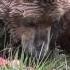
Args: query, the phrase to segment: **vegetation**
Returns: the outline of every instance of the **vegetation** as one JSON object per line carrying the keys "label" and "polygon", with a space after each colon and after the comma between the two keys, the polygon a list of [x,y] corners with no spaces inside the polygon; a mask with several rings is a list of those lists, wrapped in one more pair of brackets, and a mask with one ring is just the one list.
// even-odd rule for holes
{"label": "vegetation", "polygon": [[[16,13],[16,12],[20,14],[20,15],[19,18],[20,18],[17,22],[16,20],[14,23],[18,24],[17,23],[20,19],[21,22],[20,23],[22,22],[20,17],[23,17],[21,15],[24,15],[24,17],[28,15],[26,14],[27,13],[28,13],[29,10],[26,10],[26,7],[29,5],[29,4],[25,6],[25,8],[23,8],[23,5],[25,4],[19,5],[15,3],[16,0],[11,1],[13,2],[8,2],[5,0],[1,0],[0,5],[0,19],[1,19],[4,21],[2,23],[1,20],[0,21],[0,70],[70,70],[70,57],[68,55],[64,54],[59,54],[59,51],[55,50],[54,49],[54,54],[51,55],[52,51],[53,50],[50,50],[46,58],[45,59],[45,55],[44,57],[40,59],[41,54],[42,50],[42,47],[39,55],[39,58],[34,57],[28,54],[24,54],[26,53],[22,50],[20,54],[19,52],[20,52],[19,48],[20,46],[14,50],[14,53],[12,50],[13,47],[10,48],[9,46],[10,45],[10,47],[11,45],[12,47],[11,42],[8,43],[10,43],[10,44],[9,44],[5,42],[7,41],[5,40],[8,40],[8,38],[6,38],[7,36],[6,30],[7,26],[9,29],[7,29],[7,30],[12,31],[12,29],[10,30],[12,24],[13,24],[14,19],[13,21],[13,18],[16,15],[18,16],[18,14],[16,14],[14,15],[13,12]],[[50,31],[48,34],[48,40],[47,47],[49,47],[50,39],[49,40],[50,36]],[[34,11],[38,12],[38,13],[36,13],[33,15],[37,15],[41,13],[40,11],[40,13],[35,9],[35,10],[31,10],[32,12],[36,12]],[[35,6],[36,5],[38,4],[34,4],[34,5],[33,7],[36,8]],[[31,5],[31,7],[29,8],[27,9],[33,9]],[[48,5],[42,4],[43,6],[47,6]],[[38,11],[39,10],[41,9],[38,9],[39,7],[38,5],[37,7]],[[48,6],[51,8],[52,8],[49,4]],[[16,26],[18,25],[16,25],[12,27],[13,28]],[[5,55],[8,56],[6,59]],[[52,9],[53,12],[56,11]],[[6,24],[1,24],[4,22]],[[33,4],[32,2],[31,4],[32,6]],[[29,16],[31,13],[28,14]],[[53,13],[50,15],[55,14]],[[8,25],[9,23],[10,27]],[[58,15],[57,12],[56,14]],[[26,0],[28,1],[30,0]],[[34,2],[36,3],[38,2]],[[26,11],[26,13],[24,12]],[[13,16],[12,18],[11,15],[12,16]],[[25,35],[24,37],[26,37]],[[17,5],[19,6],[16,6]],[[52,36],[51,37],[52,39]],[[48,48],[47,49],[48,51]]]}
{"label": "vegetation", "polygon": [[[2,65],[0,66],[0,70],[70,70],[70,66],[69,66],[69,57],[65,56],[65,55],[61,55],[60,57],[57,58],[53,58],[53,59],[52,58],[49,58],[50,54],[47,57],[44,61],[41,60],[40,62],[37,58],[37,62],[35,61],[35,58],[28,57],[28,54],[24,59],[24,56],[25,54],[21,54],[21,58],[20,59],[18,59],[18,52],[16,52],[15,56],[14,56],[14,59],[12,59],[11,57],[7,60],[8,63],[4,65]],[[61,57],[62,56],[62,57]]]}

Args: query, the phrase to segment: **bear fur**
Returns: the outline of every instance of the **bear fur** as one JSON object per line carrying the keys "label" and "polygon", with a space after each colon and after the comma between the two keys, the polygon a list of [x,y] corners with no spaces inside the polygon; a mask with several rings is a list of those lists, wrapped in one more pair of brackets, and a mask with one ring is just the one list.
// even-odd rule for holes
{"label": "bear fur", "polygon": [[[7,47],[11,48],[15,47],[15,50],[18,46],[19,48],[22,44],[22,49],[25,50],[26,53],[30,53],[31,55],[31,52],[33,56],[35,56],[39,57],[40,52],[42,49],[42,53],[41,55],[43,58],[45,52],[46,54],[50,48],[54,48],[55,46],[55,40],[56,36],[58,33],[56,35],[56,33],[59,29],[58,27],[58,29],[55,27],[54,29],[54,25],[52,24],[56,23],[54,24],[58,24],[58,22],[60,18],[64,13],[66,8],[64,10],[64,6],[58,2],[54,0],[55,1],[47,0],[19,0],[21,1],[17,0],[8,0],[4,1],[6,0],[1,0],[0,3],[1,4],[0,7],[1,11],[0,9],[0,15],[3,19],[5,24],[7,34],[6,41],[7,41],[6,43]],[[51,39],[51,37],[53,37],[52,40],[53,38],[52,42],[50,39]],[[57,30],[56,31],[54,30],[56,28]],[[65,2],[66,6],[68,3],[66,4]],[[51,32],[52,30],[52,34]]]}
{"label": "bear fur", "polygon": [[63,28],[62,32],[58,37],[57,41],[61,48],[62,49],[66,52],[64,53],[70,53],[70,10],[69,10],[66,12],[65,13],[60,19],[60,22],[58,23],[62,24],[62,28]]}

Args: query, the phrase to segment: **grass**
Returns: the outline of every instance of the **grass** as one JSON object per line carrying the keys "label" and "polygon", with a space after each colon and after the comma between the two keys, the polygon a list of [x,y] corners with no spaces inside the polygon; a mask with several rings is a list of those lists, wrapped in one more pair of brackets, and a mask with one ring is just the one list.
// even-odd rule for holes
{"label": "grass", "polygon": [[[4,65],[4,66],[0,66],[0,70],[70,70],[70,58],[65,55],[59,55],[59,56],[57,56],[57,58],[56,57],[52,58],[52,57],[50,57],[51,51],[48,53],[47,57],[45,58],[45,60],[43,60],[44,59],[44,57],[41,60],[39,60],[41,55],[42,49],[39,56],[39,59],[37,59],[35,57],[30,56],[27,54],[26,56],[25,54],[24,51],[22,51],[21,55],[20,55],[20,59],[17,58],[19,57],[18,54],[19,50],[17,49],[16,53],[15,53],[14,58],[13,57],[12,53],[11,53],[11,49],[9,50],[10,51],[10,53],[9,53],[9,58],[8,58],[8,61],[9,61],[8,64]],[[48,33],[48,44],[47,44],[47,47],[49,46],[49,42],[50,42],[49,36],[50,37],[50,32]],[[5,49],[2,50],[2,51],[0,51],[1,53],[2,51],[8,50],[9,48],[7,48],[5,47]],[[5,40],[4,40],[4,43],[5,43]],[[46,50],[48,50],[48,48]],[[6,39],[6,38],[5,38]],[[43,48],[43,47],[42,48]]]}
{"label": "grass", "polygon": [[[65,56],[65,55],[60,55],[60,57],[57,58],[54,58],[52,59],[52,57],[49,58],[50,55],[50,53],[48,54],[47,58],[43,62],[42,60],[39,61],[38,58],[37,61],[35,59],[34,57],[30,57],[27,54],[26,57],[24,57],[25,55],[23,51],[23,54],[21,54],[21,58],[20,59],[18,59],[18,51],[15,53],[14,60],[11,55],[11,58],[8,59],[9,60],[9,63],[6,65],[5,66],[0,66],[0,70],[70,70],[70,66],[69,66],[70,64],[69,64],[69,61],[70,60],[69,57]],[[61,57],[62,56],[62,57]]]}

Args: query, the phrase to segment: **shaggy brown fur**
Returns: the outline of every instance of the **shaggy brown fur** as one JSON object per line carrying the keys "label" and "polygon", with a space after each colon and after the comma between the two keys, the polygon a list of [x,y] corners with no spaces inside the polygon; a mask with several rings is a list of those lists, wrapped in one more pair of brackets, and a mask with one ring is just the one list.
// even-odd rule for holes
{"label": "shaggy brown fur", "polygon": [[58,38],[58,43],[65,52],[70,53],[70,10],[69,10],[61,17],[60,22],[61,25],[62,23],[63,30],[59,37]]}
{"label": "shaggy brown fur", "polygon": [[[0,9],[1,9],[0,13],[1,12],[0,14],[3,18],[5,22],[6,30],[7,31],[9,40],[7,38],[8,43],[10,47],[13,46],[11,47],[15,46],[13,47],[17,46],[16,47],[20,45],[21,41],[22,43],[22,48],[26,50],[26,53],[29,52],[31,53],[31,51],[33,55],[36,55],[36,53],[38,57],[39,56],[41,49],[42,48],[43,48],[42,52],[42,56],[44,56],[44,53],[48,51],[49,46],[48,42],[49,44],[49,42],[48,38],[50,38],[50,36],[48,37],[48,29],[50,32],[50,29],[49,29],[54,22],[54,21],[58,21],[56,23],[58,22],[59,18],[60,15],[61,17],[61,13],[65,12],[60,10],[63,8],[61,6],[63,5],[58,5],[57,1],[53,0],[55,1],[47,0],[8,0],[4,1],[6,0],[1,0],[0,4],[1,8]],[[53,48],[52,44],[51,47]],[[52,42],[54,45],[53,41]],[[56,36],[56,33],[55,34]]]}

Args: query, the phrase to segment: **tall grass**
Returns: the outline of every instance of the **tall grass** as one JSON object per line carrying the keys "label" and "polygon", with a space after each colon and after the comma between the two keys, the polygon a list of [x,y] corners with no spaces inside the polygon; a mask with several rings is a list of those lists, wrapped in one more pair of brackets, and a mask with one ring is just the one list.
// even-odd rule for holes
{"label": "tall grass", "polygon": [[18,59],[18,50],[15,54],[14,59],[9,60],[9,63],[8,64],[4,66],[0,66],[0,70],[70,70],[69,62],[68,59],[70,58],[68,58],[64,55],[65,56],[61,55],[64,57],[52,58],[54,59],[50,58],[49,57],[50,53],[45,60],[41,63],[41,61],[37,63],[35,60],[35,58],[32,58],[27,55],[26,56],[24,59],[25,54],[23,53],[22,52],[21,57],[22,58]]}
{"label": "tall grass", "polygon": [[[0,52],[4,51],[9,49],[9,58],[7,60],[8,62],[9,63],[4,66],[0,66],[0,70],[70,70],[70,62],[68,61],[70,61],[69,57],[68,57],[65,55],[60,55],[56,58],[55,56],[54,58],[50,57],[52,52],[52,51],[48,52],[50,53],[46,52],[44,55],[44,56],[40,61],[40,58],[42,51],[44,43],[43,43],[40,53],[39,57],[37,60],[36,58],[31,56],[28,54],[26,56],[25,51],[22,50],[22,54],[21,52],[20,57],[19,59],[19,48],[17,48],[13,56],[12,51],[11,47],[10,49],[8,48],[4,45],[5,46],[3,50],[1,51]],[[50,30],[48,33],[48,42],[47,47],[49,47],[50,37]],[[46,58],[45,59],[46,54],[47,53],[48,53],[48,54]],[[48,51],[49,48],[48,48],[45,50]]]}

